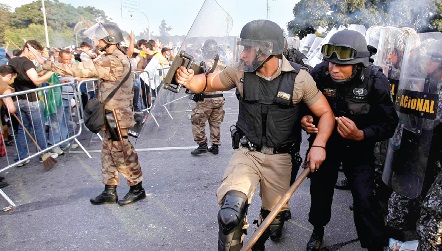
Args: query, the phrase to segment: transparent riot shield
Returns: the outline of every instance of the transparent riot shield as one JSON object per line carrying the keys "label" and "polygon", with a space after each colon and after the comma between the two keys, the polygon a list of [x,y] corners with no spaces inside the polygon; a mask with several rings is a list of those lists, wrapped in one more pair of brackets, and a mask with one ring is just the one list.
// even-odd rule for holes
{"label": "transparent riot shield", "polygon": [[323,37],[316,37],[313,42],[306,56],[307,56],[307,58],[311,57],[315,52],[320,51],[321,48],[318,46],[320,46],[323,39]]}
{"label": "transparent riot shield", "polygon": [[307,60],[307,64],[311,66],[311,67],[315,67],[318,64],[322,62],[323,56],[321,52],[321,50],[322,46],[328,42],[332,35],[333,35],[339,30],[335,28],[332,28],[327,34],[317,47],[310,55]]}
{"label": "transparent riot shield", "polygon": [[379,41],[377,53],[377,60],[376,65],[381,67],[384,73],[387,77],[390,83],[392,99],[395,100],[398,88],[399,81],[405,49],[406,41],[410,35],[414,35],[417,33],[415,31],[409,28],[382,27],[379,33]]}
{"label": "transparent riot shield", "polygon": [[209,68],[218,68],[221,64],[225,66],[231,64],[233,55],[234,42],[235,38],[229,36],[233,22],[231,16],[218,4],[216,0],[205,0],[185,39],[181,44],[180,51],[173,62],[169,71],[164,80],[164,88],[174,92],[179,92],[181,86],[174,81],[174,75],[176,71],[180,66],[184,66],[188,68],[192,68],[196,74],[204,72]]}
{"label": "transparent riot shield", "polygon": [[[171,136],[179,132],[180,128],[176,126],[176,122],[186,118],[188,114],[181,111],[190,109],[195,105],[189,95],[181,90],[181,86],[175,82],[174,77],[176,70],[181,66],[194,69],[196,73],[218,69],[232,62],[232,58],[235,38],[228,35],[232,26],[232,17],[214,0],[206,0],[200,9],[185,39],[180,44],[180,48],[176,54],[175,58],[160,86],[155,93],[152,93],[152,105],[148,110],[148,117],[142,133],[154,135],[161,127],[168,128]],[[214,62],[217,57],[217,65],[214,66]]]}
{"label": "transparent riot shield", "polygon": [[390,139],[384,168],[383,181],[396,192],[409,198],[415,198],[420,195],[425,177],[431,145],[440,143],[432,142],[434,124],[440,123],[441,110],[442,64],[442,54],[440,50],[442,46],[442,33],[433,33],[424,33],[409,37],[406,44],[395,104],[400,120],[393,137]]}
{"label": "transparent riot shield", "polygon": [[[365,36],[367,44],[368,45],[370,45],[376,48],[377,49],[379,49],[380,32],[382,27],[380,26],[372,26],[367,29]],[[377,58],[379,54],[376,54],[372,57],[374,61],[375,66],[379,64],[377,63],[379,60]]]}

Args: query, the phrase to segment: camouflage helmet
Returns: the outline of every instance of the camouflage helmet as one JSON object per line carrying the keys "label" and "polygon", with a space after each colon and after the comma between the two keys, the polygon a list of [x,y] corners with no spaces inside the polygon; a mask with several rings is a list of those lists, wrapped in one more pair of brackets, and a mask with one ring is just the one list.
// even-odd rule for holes
{"label": "camouflage helmet", "polygon": [[367,43],[365,37],[360,33],[356,31],[352,30],[343,30],[335,33],[330,39],[327,44],[323,45],[321,51],[324,56],[324,60],[336,64],[354,65],[359,64],[363,64],[366,68],[369,64],[369,58],[371,54],[367,47]]}
{"label": "camouflage helmet", "polygon": [[110,24],[103,24],[103,26],[107,32],[108,34],[108,36],[103,38],[104,41],[109,44],[118,44],[124,40],[121,29],[118,26]]}
{"label": "camouflage helmet", "polygon": [[272,50],[271,55],[278,55],[283,54],[284,48],[284,37],[283,30],[279,26],[279,25],[269,20],[255,20],[246,24],[242,29],[239,37],[243,40],[249,40],[266,42],[270,42],[272,45]]}
{"label": "camouflage helmet", "polygon": [[103,40],[108,44],[118,44],[124,40],[121,29],[117,26],[112,24],[103,24],[99,22],[94,25],[85,31],[84,30],[84,34],[92,40]]}

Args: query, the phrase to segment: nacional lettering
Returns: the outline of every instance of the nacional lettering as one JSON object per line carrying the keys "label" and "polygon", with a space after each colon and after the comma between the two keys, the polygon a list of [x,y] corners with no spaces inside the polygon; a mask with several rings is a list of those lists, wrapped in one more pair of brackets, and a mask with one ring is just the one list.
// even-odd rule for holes
{"label": "nacional lettering", "polygon": [[414,98],[410,96],[406,95],[401,95],[403,96],[397,97],[401,99],[400,100],[399,106],[408,109],[416,110],[416,111],[428,113],[433,114],[435,114],[435,109],[434,111],[435,106],[435,102],[436,101],[422,98]]}

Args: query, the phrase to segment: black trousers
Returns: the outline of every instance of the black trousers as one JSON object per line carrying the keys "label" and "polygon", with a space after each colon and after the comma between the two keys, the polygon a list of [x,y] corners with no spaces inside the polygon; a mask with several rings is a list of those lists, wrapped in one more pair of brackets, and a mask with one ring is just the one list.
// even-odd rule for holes
{"label": "black trousers", "polygon": [[326,159],[318,170],[314,173],[310,174],[311,182],[310,188],[311,198],[311,206],[309,214],[309,221],[314,227],[326,226],[331,217],[331,207],[333,199],[334,190],[334,186],[337,180],[339,167],[342,161],[343,168],[350,186],[353,199],[354,215],[354,220],[358,236],[362,247],[378,247],[387,245],[387,240],[385,232],[385,224],[380,206],[374,196],[374,180],[375,170],[373,149],[374,145],[361,144],[360,142],[343,142],[342,140],[337,144],[331,144],[330,139],[327,148],[327,155]]}

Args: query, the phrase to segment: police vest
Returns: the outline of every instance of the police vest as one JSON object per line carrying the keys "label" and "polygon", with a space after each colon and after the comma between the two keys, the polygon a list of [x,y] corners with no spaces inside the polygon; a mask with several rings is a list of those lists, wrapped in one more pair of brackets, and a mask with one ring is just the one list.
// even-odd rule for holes
{"label": "police vest", "polygon": [[270,81],[264,79],[259,77],[254,73],[244,73],[243,86],[243,92],[239,98],[239,114],[237,123],[237,127],[242,131],[250,142],[258,146],[277,147],[282,147],[292,144],[296,141],[298,136],[296,132],[297,125],[299,124],[299,104],[293,104],[292,98],[294,87],[295,79],[302,65],[291,63],[295,70],[291,72],[283,72],[276,78]]}
{"label": "police vest", "polygon": [[319,78],[317,81],[317,85],[327,99],[336,117],[337,116],[344,116],[349,118],[355,122],[360,128],[364,128],[365,124],[369,123],[365,115],[369,113],[370,109],[370,104],[369,100],[372,86],[376,77],[376,73],[381,69],[373,65],[370,65],[357,73],[355,77],[350,81],[345,83],[338,83],[334,82],[328,72],[328,64],[324,64],[320,72],[324,73],[323,77]]}

